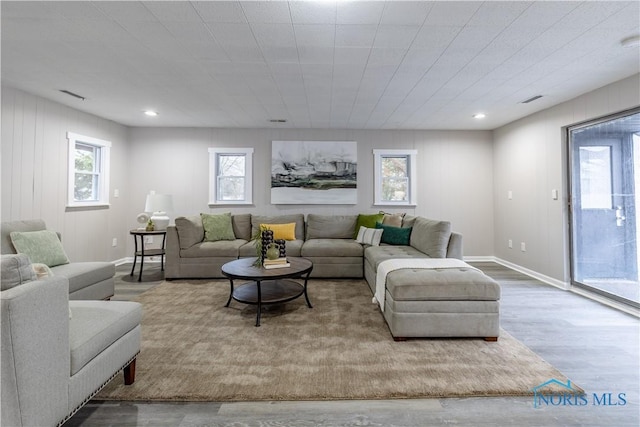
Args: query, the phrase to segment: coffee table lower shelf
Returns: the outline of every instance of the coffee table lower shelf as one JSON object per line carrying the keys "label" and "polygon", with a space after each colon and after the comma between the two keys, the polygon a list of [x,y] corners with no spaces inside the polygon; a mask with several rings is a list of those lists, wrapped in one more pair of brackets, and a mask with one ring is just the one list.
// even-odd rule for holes
{"label": "coffee table lower shelf", "polygon": [[313,308],[308,297],[305,286],[293,280],[279,279],[277,280],[272,280],[256,281],[245,283],[232,290],[231,297],[226,306],[229,305],[231,298],[241,303],[252,305],[257,305],[257,309],[256,326],[260,326],[261,309],[262,305],[280,304],[294,300],[304,294],[308,308]]}

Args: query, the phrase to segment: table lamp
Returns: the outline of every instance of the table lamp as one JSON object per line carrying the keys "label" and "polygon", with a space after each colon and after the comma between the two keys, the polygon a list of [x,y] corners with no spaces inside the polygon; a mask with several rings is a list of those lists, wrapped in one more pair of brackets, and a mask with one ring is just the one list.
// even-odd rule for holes
{"label": "table lamp", "polygon": [[150,193],[146,198],[145,212],[153,213],[150,218],[153,222],[156,230],[165,230],[169,224],[170,219],[167,213],[173,211],[173,206],[172,195]]}

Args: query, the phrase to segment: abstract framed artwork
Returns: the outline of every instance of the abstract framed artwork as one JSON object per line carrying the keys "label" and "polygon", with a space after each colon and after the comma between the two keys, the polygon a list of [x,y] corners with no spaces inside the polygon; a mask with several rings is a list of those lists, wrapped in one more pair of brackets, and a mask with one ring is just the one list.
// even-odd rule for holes
{"label": "abstract framed artwork", "polygon": [[357,142],[353,141],[272,141],[271,184],[271,204],[357,204]]}

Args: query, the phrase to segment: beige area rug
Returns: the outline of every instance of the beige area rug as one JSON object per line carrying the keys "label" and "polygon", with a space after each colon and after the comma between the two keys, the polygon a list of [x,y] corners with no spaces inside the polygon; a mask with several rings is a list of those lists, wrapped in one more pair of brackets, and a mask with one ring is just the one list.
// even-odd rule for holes
{"label": "beige area rug", "polygon": [[124,386],[121,374],[103,389],[96,399],[160,401],[226,401],[360,399],[523,395],[532,395],[532,388],[552,378],[566,382],[566,377],[503,330],[498,342],[486,342],[481,339],[422,339],[395,343],[377,306],[371,303],[371,293],[366,283],[360,280],[311,280],[308,288],[313,309],[307,307],[303,298],[264,310],[260,327],[255,327],[255,307],[233,301],[228,309],[224,307],[229,294],[228,280],[182,281],[165,282],[138,297],[144,308],[141,352],[137,360],[135,384]]}

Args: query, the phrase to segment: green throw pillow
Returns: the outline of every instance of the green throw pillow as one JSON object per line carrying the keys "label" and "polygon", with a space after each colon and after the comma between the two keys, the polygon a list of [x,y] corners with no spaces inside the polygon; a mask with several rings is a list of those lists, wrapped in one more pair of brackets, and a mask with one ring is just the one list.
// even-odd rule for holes
{"label": "green throw pillow", "polygon": [[384,230],[381,239],[381,243],[385,243],[393,245],[401,245],[408,246],[410,243],[410,238],[412,227],[406,227],[406,228],[390,226],[385,225],[379,222],[376,223],[376,228]]}
{"label": "green throw pillow", "polygon": [[236,238],[233,229],[231,218],[231,213],[217,214],[218,215],[201,213],[202,222],[204,230],[204,241],[236,240]]}
{"label": "green throw pillow", "polygon": [[51,267],[64,264],[68,264],[69,260],[57,235],[54,231],[48,230],[39,230],[41,231],[21,232],[11,232],[10,237],[16,252],[27,255],[32,263],[39,263]]}
{"label": "green throw pillow", "polygon": [[354,232],[354,240],[356,239],[361,226],[368,228],[376,228],[376,222],[382,222],[384,217],[384,213],[379,213],[377,214],[373,214],[367,215],[363,214],[359,214],[357,220],[356,226]]}

